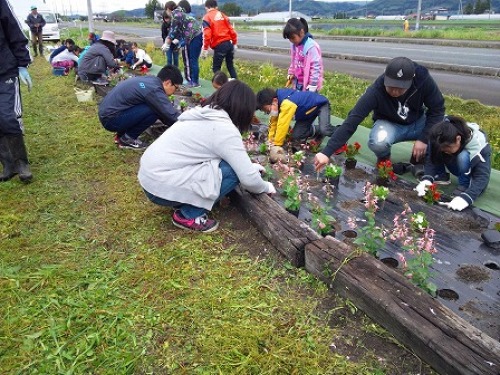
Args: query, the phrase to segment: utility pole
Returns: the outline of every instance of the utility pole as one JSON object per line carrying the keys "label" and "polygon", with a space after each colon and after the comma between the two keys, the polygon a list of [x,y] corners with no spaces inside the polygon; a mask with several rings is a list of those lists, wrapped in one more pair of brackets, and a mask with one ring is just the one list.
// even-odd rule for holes
{"label": "utility pole", "polygon": [[421,15],[421,8],[422,0],[418,0],[417,12],[416,23],[415,30],[419,30],[419,27]]}
{"label": "utility pole", "polygon": [[91,0],[87,0],[88,16],[89,32],[94,32],[94,22],[93,17],[92,4]]}
{"label": "utility pole", "polygon": [[289,0],[289,19],[293,18],[292,17],[292,0]]}

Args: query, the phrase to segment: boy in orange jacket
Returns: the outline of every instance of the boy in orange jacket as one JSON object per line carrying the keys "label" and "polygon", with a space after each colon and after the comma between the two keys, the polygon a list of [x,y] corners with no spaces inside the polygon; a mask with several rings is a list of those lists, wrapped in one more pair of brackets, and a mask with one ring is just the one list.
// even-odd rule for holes
{"label": "boy in orange jacket", "polygon": [[206,0],[205,7],[207,12],[203,18],[203,49],[201,55],[202,58],[206,58],[210,47],[214,51],[213,64],[212,69],[214,73],[221,70],[222,63],[225,59],[227,68],[231,78],[236,79],[237,75],[234,66],[234,52],[237,47],[237,35],[230,22],[228,17],[217,9],[217,0]]}

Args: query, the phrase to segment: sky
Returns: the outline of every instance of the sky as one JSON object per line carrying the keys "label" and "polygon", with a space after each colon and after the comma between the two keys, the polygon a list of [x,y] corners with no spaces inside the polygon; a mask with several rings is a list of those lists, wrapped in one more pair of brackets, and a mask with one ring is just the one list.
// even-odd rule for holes
{"label": "sky", "polygon": [[[120,10],[129,10],[143,8],[147,2],[147,0],[91,0],[93,13],[109,13]],[[46,0],[47,4],[51,3],[53,7],[58,13],[65,14],[87,14],[87,0]],[[205,0],[193,0],[189,2],[193,5],[198,5],[203,4]],[[344,2],[345,0],[322,0],[320,1],[335,2]],[[346,0],[348,1],[364,1],[366,0]],[[160,2],[166,2],[166,0],[160,0]]]}

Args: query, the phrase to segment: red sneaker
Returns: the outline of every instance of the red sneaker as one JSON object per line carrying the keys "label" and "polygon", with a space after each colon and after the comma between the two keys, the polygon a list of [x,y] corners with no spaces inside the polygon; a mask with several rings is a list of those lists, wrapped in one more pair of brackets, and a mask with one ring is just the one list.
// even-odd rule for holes
{"label": "red sneaker", "polygon": [[173,225],[179,228],[195,231],[207,233],[215,231],[217,229],[219,224],[218,221],[211,219],[205,214],[193,219],[185,219],[179,210],[175,210],[172,216],[172,221]]}

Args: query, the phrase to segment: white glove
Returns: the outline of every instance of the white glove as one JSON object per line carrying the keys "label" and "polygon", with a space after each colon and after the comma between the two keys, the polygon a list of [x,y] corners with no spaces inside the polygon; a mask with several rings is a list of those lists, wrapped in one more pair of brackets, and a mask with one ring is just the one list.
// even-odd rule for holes
{"label": "white glove", "polygon": [[19,74],[19,76],[22,82],[28,86],[28,91],[31,91],[32,85],[32,81],[28,71],[26,67],[20,67],[18,68]]}
{"label": "white glove", "polygon": [[237,44],[236,46],[235,44],[233,47],[233,55],[235,55],[238,48]]}
{"label": "white glove", "polygon": [[450,202],[438,202],[440,205],[445,206],[450,209],[457,211],[461,211],[470,205],[468,203],[464,198],[457,196]]}
{"label": "white glove", "polygon": [[174,39],[173,41],[172,39],[172,43],[175,45],[178,45],[179,44],[179,40],[178,39]]}
{"label": "white glove", "polygon": [[208,54],[208,49],[203,49],[205,50],[202,50],[201,54],[201,58],[203,59],[207,58]]}
{"label": "white glove", "polygon": [[161,50],[164,52],[169,48],[169,44],[167,44],[166,42],[161,46]]}
{"label": "white glove", "polygon": [[253,168],[260,174],[261,172],[265,172],[265,168],[260,164],[256,163],[252,163]]}
{"label": "white glove", "polygon": [[276,194],[277,191],[276,190],[274,186],[271,182],[268,182],[268,190],[267,194],[274,195],[272,194]]}
{"label": "white glove", "polygon": [[136,69],[136,65],[135,64],[131,66],[131,69],[134,70]]}
{"label": "white glove", "polygon": [[429,186],[433,184],[428,180],[424,180],[422,181],[412,190],[416,191],[419,197],[423,197],[428,189],[428,185]]}
{"label": "white glove", "polygon": [[311,85],[310,84],[307,88],[307,91],[312,92],[316,92],[317,90],[317,86]]}
{"label": "white glove", "polygon": [[292,74],[288,74],[290,75],[287,75],[287,80],[291,81],[296,77]]}

